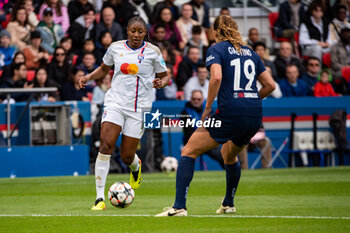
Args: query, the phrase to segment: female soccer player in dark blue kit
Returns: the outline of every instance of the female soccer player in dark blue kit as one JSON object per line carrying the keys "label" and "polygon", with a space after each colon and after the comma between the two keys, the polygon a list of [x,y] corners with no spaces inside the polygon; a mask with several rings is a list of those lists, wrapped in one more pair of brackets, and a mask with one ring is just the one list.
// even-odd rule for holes
{"label": "female soccer player in dark blue kit", "polygon": [[[262,121],[262,111],[261,100],[267,96],[276,88],[272,78],[266,70],[258,55],[248,47],[244,46],[236,22],[229,16],[222,15],[217,18],[214,23],[215,38],[217,43],[208,49],[206,59],[206,65],[210,72],[211,76],[209,84],[209,91],[205,109],[202,116],[202,121],[209,117],[214,99],[217,95],[218,107],[216,113],[211,117],[221,121],[221,127],[217,128],[198,128],[192,135],[188,142],[183,149],[177,172],[176,181],[176,198],[173,207],[157,215],[157,217],[166,216],[187,216],[186,201],[188,189],[193,176],[194,170],[195,160],[198,156],[211,149],[223,144],[221,151],[224,160],[226,173],[226,195],[221,205],[216,213],[220,214],[236,212],[233,201],[240,177],[241,171],[240,165],[236,157],[239,153],[256,133],[260,128]],[[262,85],[262,89],[258,92],[256,85],[258,79]]]}

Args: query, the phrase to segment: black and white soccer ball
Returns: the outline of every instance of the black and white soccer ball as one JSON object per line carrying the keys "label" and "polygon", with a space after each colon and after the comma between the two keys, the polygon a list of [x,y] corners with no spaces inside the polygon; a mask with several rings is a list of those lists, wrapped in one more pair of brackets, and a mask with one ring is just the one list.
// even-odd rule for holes
{"label": "black and white soccer ball", "polygon": [[123,182],[115,182],[110,188],[108,192],[108,198],[113,206],[121,208],[123,208],[127,207],[132,204],[133,201],[135,196],[134,191],[131,186],[127,183]]}
{"label": "black and white soccer ball", "polygon": [[170,172],[174,172],[176,171],[178,166],[178,162],[176,158],[172,157],[167,157],[161,162],[160,166],[163,172],[170,173]]}

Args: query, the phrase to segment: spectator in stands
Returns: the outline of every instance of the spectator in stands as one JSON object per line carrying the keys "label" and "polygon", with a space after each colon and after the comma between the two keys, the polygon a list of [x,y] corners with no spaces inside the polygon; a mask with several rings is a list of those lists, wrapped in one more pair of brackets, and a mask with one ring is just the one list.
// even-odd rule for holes
{"label": "spectator in stands", "polygon": [[248,36],[247,45],[248,46],[251,48],[253,48],[253,45],[259,41],[260,41],[259,34],[259,32],[257,28],[253,27],[254,28],[250,28],[248,32]]}
{"label": "spectator in stands", "polygon": [[67,53],[65,49],[61,46],[57,46],[55,49],[54,54],[52,60],[48,65],[46,69],[47,71],[48,78],[52,84],[56,87],[61,88],[62,84],[67,81],[68,76],[69,77],[71,69],[72,69],[71,65],[69,63],[69,58],[67,57]]}
{"label": "spectator in stands", "polygon": [[[163,58],[167,65],[169,65],[174,66],[175,64],[175,60],[176,60],[175,56],[171,47],[166,47],[162,45],[160,45],[159,48],[162,54]],[[176,73],[174,73],[172,74],[175,76],[178,76],[174,74]],[[180,56],[179,54],[178,56]]]}
{"label": "spectator in stands", "polygon": [[110,7],[106,7],[102,10],[101,15],[101,20],[96,26],[95,42],[96,41],[98,41],[102,33],[103,32],[108,31],[111,33],[112,37],[112,41],[116,41],[124,39],[123,30],[120,24],[114,21],[115,19],[115,15],[114,10]]}
{"label": "spectator in stands", "polygon": [[230,15],[230,10],[228,9],[230,8],[225,7],[221,8],[220,13],[220,15]]}
{"label": "spectator in stands", "polygon": [[69,100],[84,101],[89,101],[88,97],[87,96],[87,90],[85,89],[80,89],[79,84],[79,79],[84,76],[85,73],[83,69],[78,66],[74,67],[69,77],[68,81],[65,82],[62,86],[60,90],[60,94],[62,102],[63,101]]}
{"label": "spectator in stands", "polygon": [[[45,67],[39,67],[37,70],[36,68],[35,77],[33,80],[33,83],[34,87],[44,88],[45,87],[54,87],[54,85],[52,84],[48,78],[48,76]],[[59,97],[58,93],[54,92],[47,92],[45,93],[39,93],[35,95],[35,98],[37,102],[52,102],[52,103],[59,99]]]}
{"label": "spectator in stands", "polygon": [[62,2],[62,0],[45,0],[43,4],[41,5],[39,13],[40,20],[43,20],[43,13],[46,8],[51,8],[53,13],[53,22],[56,24],[60,24],[64,33],[69,29],[70,25],[70,21],[67,8]]}
{"label": "spectator in stands", "polygon": [[65,49],[66,53],[66,55],[68,59],[71,64],[73,63],[73,55],[71,50],[72,48],[72,39],[69,37],[65,37],[61,39],[59,46],[61,46]]}
{"label": "spectator in stands", "polygon": [[92,99],[92,103],[98,104],[102,105],[104,101],[105,94],[111,86],[111,76],[108,72],[102,79],[96,80],[96,86],[93,90]]}
{"label": "spectator in stands", "polygon": [[[79,55],[76,61],[76,64],[79,65],[81,64],[83,57],[86,53],[91,53],[95,54],[95,44],[93,40],[94,39],[87,39],[81,44],[83,45],[81,50],[80,51]],[[95,57],[96,59],[96,54]]]}
{"label": "spectator in stands", "polygon": [[144,19],[147,25],[151,24],[150,23],[150,21],[152,14],[151,16],[151,11],[149,6],[146,0],[129,0],[129,2],[135,9],[135,10],[138,14],[140,16]]}
{"label": "spectator in stands", "polygon": [[113,42],[112,35],[109,31],[105,31],[100,34],[100,37],[96,43],[95,50],[96,58],[96,62],[97,64],[101,64],[102,63],[102,59],[108,48],[111,43]]}
{"label": "spectator in stands", "polygon": [[79,17],[83,15],[87,8],[88,9],[94,9],[94,6],[86,0],[73,0],[69,2],[68,7],[68,11],[70,23],[71,26],[75,20]]}
{"label": "spectator in stands", "polygon": [[205,2],[204,0],[192,0],[189,2],[193,7],[193,13],[192,18],[198,22],[199,22],[201,26],[203,26],[207,31],[210,27],[209,16],[209,7]]}
{"label": "spectator in stands", "polygon": [[331,70],[333,78],[333,85],[337,93],[346,94],[348,94],[348,88],[347,84],[345,80],[342,76],[342,68],[346,66],[350,66],[350,28],[343,28],[340,33],[340,38],[339,42],[332,46],[331,51]]}
{"label": "spectator in stands", "polygon": [[190,47],[188,51],[187,56],[185,56],[183,60],[180,64],[178,70],[178,75],[176,81],[177,81],[177,85],[179,90],[183,90],[183,88],[189,78],[190,78],[197,75],[197,67],[200,63],[201,61],[199,58],[199,51],[198,47]]}
{"label": "spectator in stands", "polygon": [[177,98],[177,87],[174,79],[173,72],[173,71],[170,65],[167,65],[167,74],[169,78],[169,84],[163,88],[157,89],[156,92],[156,100],[176,100]]}
{"label": "spectator in stands", "polygon": [[135,9],[129,2],[130,1],[116,0],[108,0],[103,3],[103,5],[102,10],[106,7],[110,7],[114,10],[115,14],[115,21],[121,25],[123,30],[124,37],[122,38],[127,38],[127,34],[126,32],[128,20],[132,17],[138,15],[138,13]]}
{"label": "spectator in stands", "polygon": [[280,44],[279,55],[278,53],[274,62],[277,72],[277,79],[280,79],[285,77],[286,71],[286,66],[289,65],[293,64],[294,65],[298,68],[299,74],[303,73],[304,69],[302,64],[300,60],[292,53],[292,46],[290,42],[281,42]]}
{"label": "spectator in stands", "polygon": [[162,46],[168,49],[168,50],[172,50],[172,45],[166,38],[166,29],[165,25],[161,24],[156,24],[154,27],[154,32],[152,36],[151,37],[151,42],[155,45],[159,47],[163,47]]}
{"label": "spectator in stands", "polygon": [[299,77],[299,73],[298,68],[296,65],[288,65],[286,68],[286,75],[287,79],[284,79],[280,80],[279,84],[283,95],[283,97],[296,97],[307,96],[309,90],[307,84],[303,81],[298,78]]}
{"label": "spectator in stands", "polygon": [[[193,14],[193,8],[191,4],[187,3],[186,3],[182,5],[181,10],[181,16],[176,22],[176,24],[180,32],[183,43],[186,44],[192,39],[192,30],[193,26],[201,25],[199,23],[191,18]],[[204,46],[208,46],[208,41],[205,33],[203,29],[200,35],[200,40]]]}
{"label": "spectator in stands", "polygon": [[272,77],[276,80],[278,75],[277,76],[277,71],[273,62],[267,59],[266,58],[266,54],[267,50],[266,45],[264,42],[260,41],[257,42],[253,44],[253,49],[261,59],[265,66],[267,66],[271,68],[272,73]]}
{"label": "spectator in stands", "polygon": [[339,36],[341,29],[346,27],[349,28],[350,28],[350,24],[346,17],[347,13],[347,9],[345,5],[338,5],[336,8],[336,10],[335,17],[330,25],[330,29],[331,37],[332,41],[339,41],[340,37]]}
{"label": "spectator in stands", "polygon": [[305,7],[304,3],[300,0],[285,0],[279,7],[279,17],[275,24],[276,32],[276,36],[278,37],[282,37],[289,38],[292,43],[293,45],[294,43],[294,34],[298,32],[299,32],[299,28],[300,24],[304,19],[305,15]]}
{"label": "spectator in stands", "polygon": [[250,141],[250,143],[240,152],[238,156],[240,164],[242,169],[247,169],[249,168],[248,161],[248,149],[252,147],[259,147],[261,155],[261,167],[264,168],[269,168],[269,164],[271,160],[271,144],[270,139],[266,136],[265,131],[263,127],[261,127],[258,132],[254,135]]}
{"label": "spectator in stands", "polygon": [[41,35],[39,31],[33,31],[32,33],[31,31],[30,44],[22,50],[26,58],[26,65],[27,69],[31,69],[32,70],[36,69],[40,66],[46,66],[49,61],[49,55],[47,51],[41,46],[42,40]]}
{"label": "spectator in stands", "polygon": [[2,70],[3,70],[2,74],[0,78],[0,85],[7,79],[11,79],[13,75],[13,67],[17,64],[21,63],[25,63],[25,57],[23,53],[24,52],[18,51],[14,54],[14,56],[11,63],[9,65],[5,66],[4,66]]}
{"label": "spectator in stands", "polygon": [[156,25],[161,24],[165,26],[166,30],[166,35],[165,39],[169,41],[172,44],[173,48],[178,48],[176,49],[182,50],[183,49],[185,44],[183,43],[180,32],[175,22],[172,17],[172,14],[170,8],[163,8],[160,12],[159,18],[157,19],[157,23],[152,26],[150,35],[153,36]]}
{"label": "spectator in stands", "polygon": [[156,24],[157,23],[157,19],[159,18],[161,10],[166,7],[170,9],[172,14],[172,18],[176,21],[179,17],[180,16],[178,7],[174,4],[175,0],[162,0],[164,1],[160,1],[154,6],[152,15],[151,22],[152,24]]}
{"label": "spectator in stands", "polygon": [[21,8],[23,7],[26,11],[28,19],[28,22],[31,27],[34,28],[38,25],[39,21],[37,18],[33,4],[33,1],[31,0],[19,0],[18,2],[17,0],[14,6],[14,9]]}
{"label": "spectator in stands", "polygon": [[209,82],[209,73],[204,63],[198,65],[197,70],[197,76],[192,76],[194,77],[189,78],[184,87],[184,94],[185,100],[189,101],[191,100],[192,92],[195,90],[200,90],[204,99],[207,99],[208,94]]}
{"label": "spectator in stands", "polygon": [[36,30],[40,32],[42,40],[41,46],[50,54],[53,54],[54,50],[58,45],[60,41],[64,36],[64,32],[60,24],[55,24],[53,20],[53,12],[51,8],[46,8],[43,13],[43,21],[40,22]]}
{"label": "spectator in stands", "polygon": [[83,55],[82,60],[82,62],[80,66],[81,68],[85,73],[85,75],[92,72],[93,71],[98,67],[96,64],[96,58],[93,52],[87,52]]}
{"label": "spectator in stands", "polygon": [[322,60],[322,56],[324,53],[328,53],[333,42],[331,38],[329,23],[324,16],[324,9],[322,4],[318,1],[313,1],[309,6],[306,16],[300,27],[299,40],[300,45],[302,49],[303,56],[312,56],[316,57],[320,60]]}
{"label": "spectator in stands", "polygon": [[[32,88],[33,84],[31,82],[31,84],[27,82],[27,69],[24,63],[18,63],[13,66],[13,67],[12,71],[13,75],[12,77],[4,80],[1,85],[1,88]],[[17,102],[24,101],[28,99],[28,94],[22,93],[14,93],[10,96]]]}
{"label": "spectator in stands", "polygon": [[95,27],[94,23],[95,19],[95,12],[94,8],[86,7],[84,11],[83,15],[79,16],[72,24],[71,22],[71,26],[69,29],[69,34],[72,39],[72,52],[78,55],[82,48],[82,41],[84,41],[87,39],[94,39],[95,33]]}
{"label": "spectator in stands", "polygon": [[201,59],[203,59],[206,53],[208,46],[204,45],[202,38],[202,33],[203,31],[201,26],[200,25],[196,25],[192,27],[192,37],[187,43],[184,49],[183,53],[186,54],[187,54],[188,49],[191,45],[192,46],[198,47],[200,52],[199,57]]}
{"label": "spectator in stands", "polygon": [[[180,119],[186,122],[195,119],[195,122],[196,121],[200,120],[204,109],[203,102],[204,104],[204,99],[201,91],[199,90],[193,90],[191,94],[191,96],[190,101],[186,102],[185,109],[180,113],[184,116]],[[219,163],[222,168],[224,168],[224,163],[221,155],[220,148],[219,146],[215,148],[204,153],[205,154],[206,154]],[[183,134],[184,132],[183,141],[183,145],[187,145],[186,144],[195,130],[198,128],[194,126],[194,127],[189,126],[183,128]]]}
{"label": "spectator in stands", "polygon": [[26,43],[29,42],[30,38],[30,33],[34,28],[30,27],[32,26],[28,23],[28,17],[26,11],[23,7],[17,9],[13,9],[10,21],[7,26],[7,30],[8,30],[11,36],[11,44],[16,46],[21,51],[26,47]]}
{"label": "spectator in stands", "polygon": [[317,97],[327,97],[338,96],[342,96],[339,94],[335,93],[335,92],[332,86],[329,82],[331,81],[332,77],[328,69],[326,69],[322,71],[320,75],[320,81],[315,84],[314,92],[314,96]]}
{"label": "spectator in stands", "polygon": [[5,66],[9,65],[12,61],[13,58],[16,51],[16,49],[12,46],[10,44],[11,40],[11,36],[9,32],[5,29],[2,29],[0,32],[0,67],[1,69]]}
{"label": "spectator in stands", "polygon": [[301,77],[299,78],[302,80],[307,84],[308,88],[308,94],[309,96],[313,96],[314,92],[314,86],[318,80],[318,76],[321,70],[321,65],[319,59],[315,57],[309,57],[307,61],[306,62],[306,72],[302,73]]}

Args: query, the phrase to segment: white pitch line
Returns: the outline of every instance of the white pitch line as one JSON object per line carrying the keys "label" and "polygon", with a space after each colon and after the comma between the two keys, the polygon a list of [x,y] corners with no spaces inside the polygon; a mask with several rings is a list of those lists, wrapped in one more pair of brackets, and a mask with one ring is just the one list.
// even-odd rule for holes
{"label": "white pitch line", "polygon": [[[194,217],[201,218],[199,217],[218,218],[269,218],[274,219],[272,218],[291,219],[321,219],[344,220],[350,220],[350,217],[325,216],[274,216],[254,215],[189,215],[189,217]],[[50,214],[0,214],[0,217],[152,217],[155,215],[143,214],[116,214],[104,215],[82,214],[56,214],[58,215]]]}

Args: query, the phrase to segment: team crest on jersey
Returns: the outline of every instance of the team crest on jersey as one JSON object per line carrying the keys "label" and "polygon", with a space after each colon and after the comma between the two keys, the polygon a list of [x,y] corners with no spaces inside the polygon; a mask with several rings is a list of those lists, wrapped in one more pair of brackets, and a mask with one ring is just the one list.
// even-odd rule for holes
{"label": "team crest on jersey", "polygon": [[104,110],[102,117],[102,118],[106,117],[107,113],[107,110]]}
{"label": "team crest on jersey", "polygon": [[143,54],[138,54],[138,59],[140,64],[144,59],[145,55]]}

